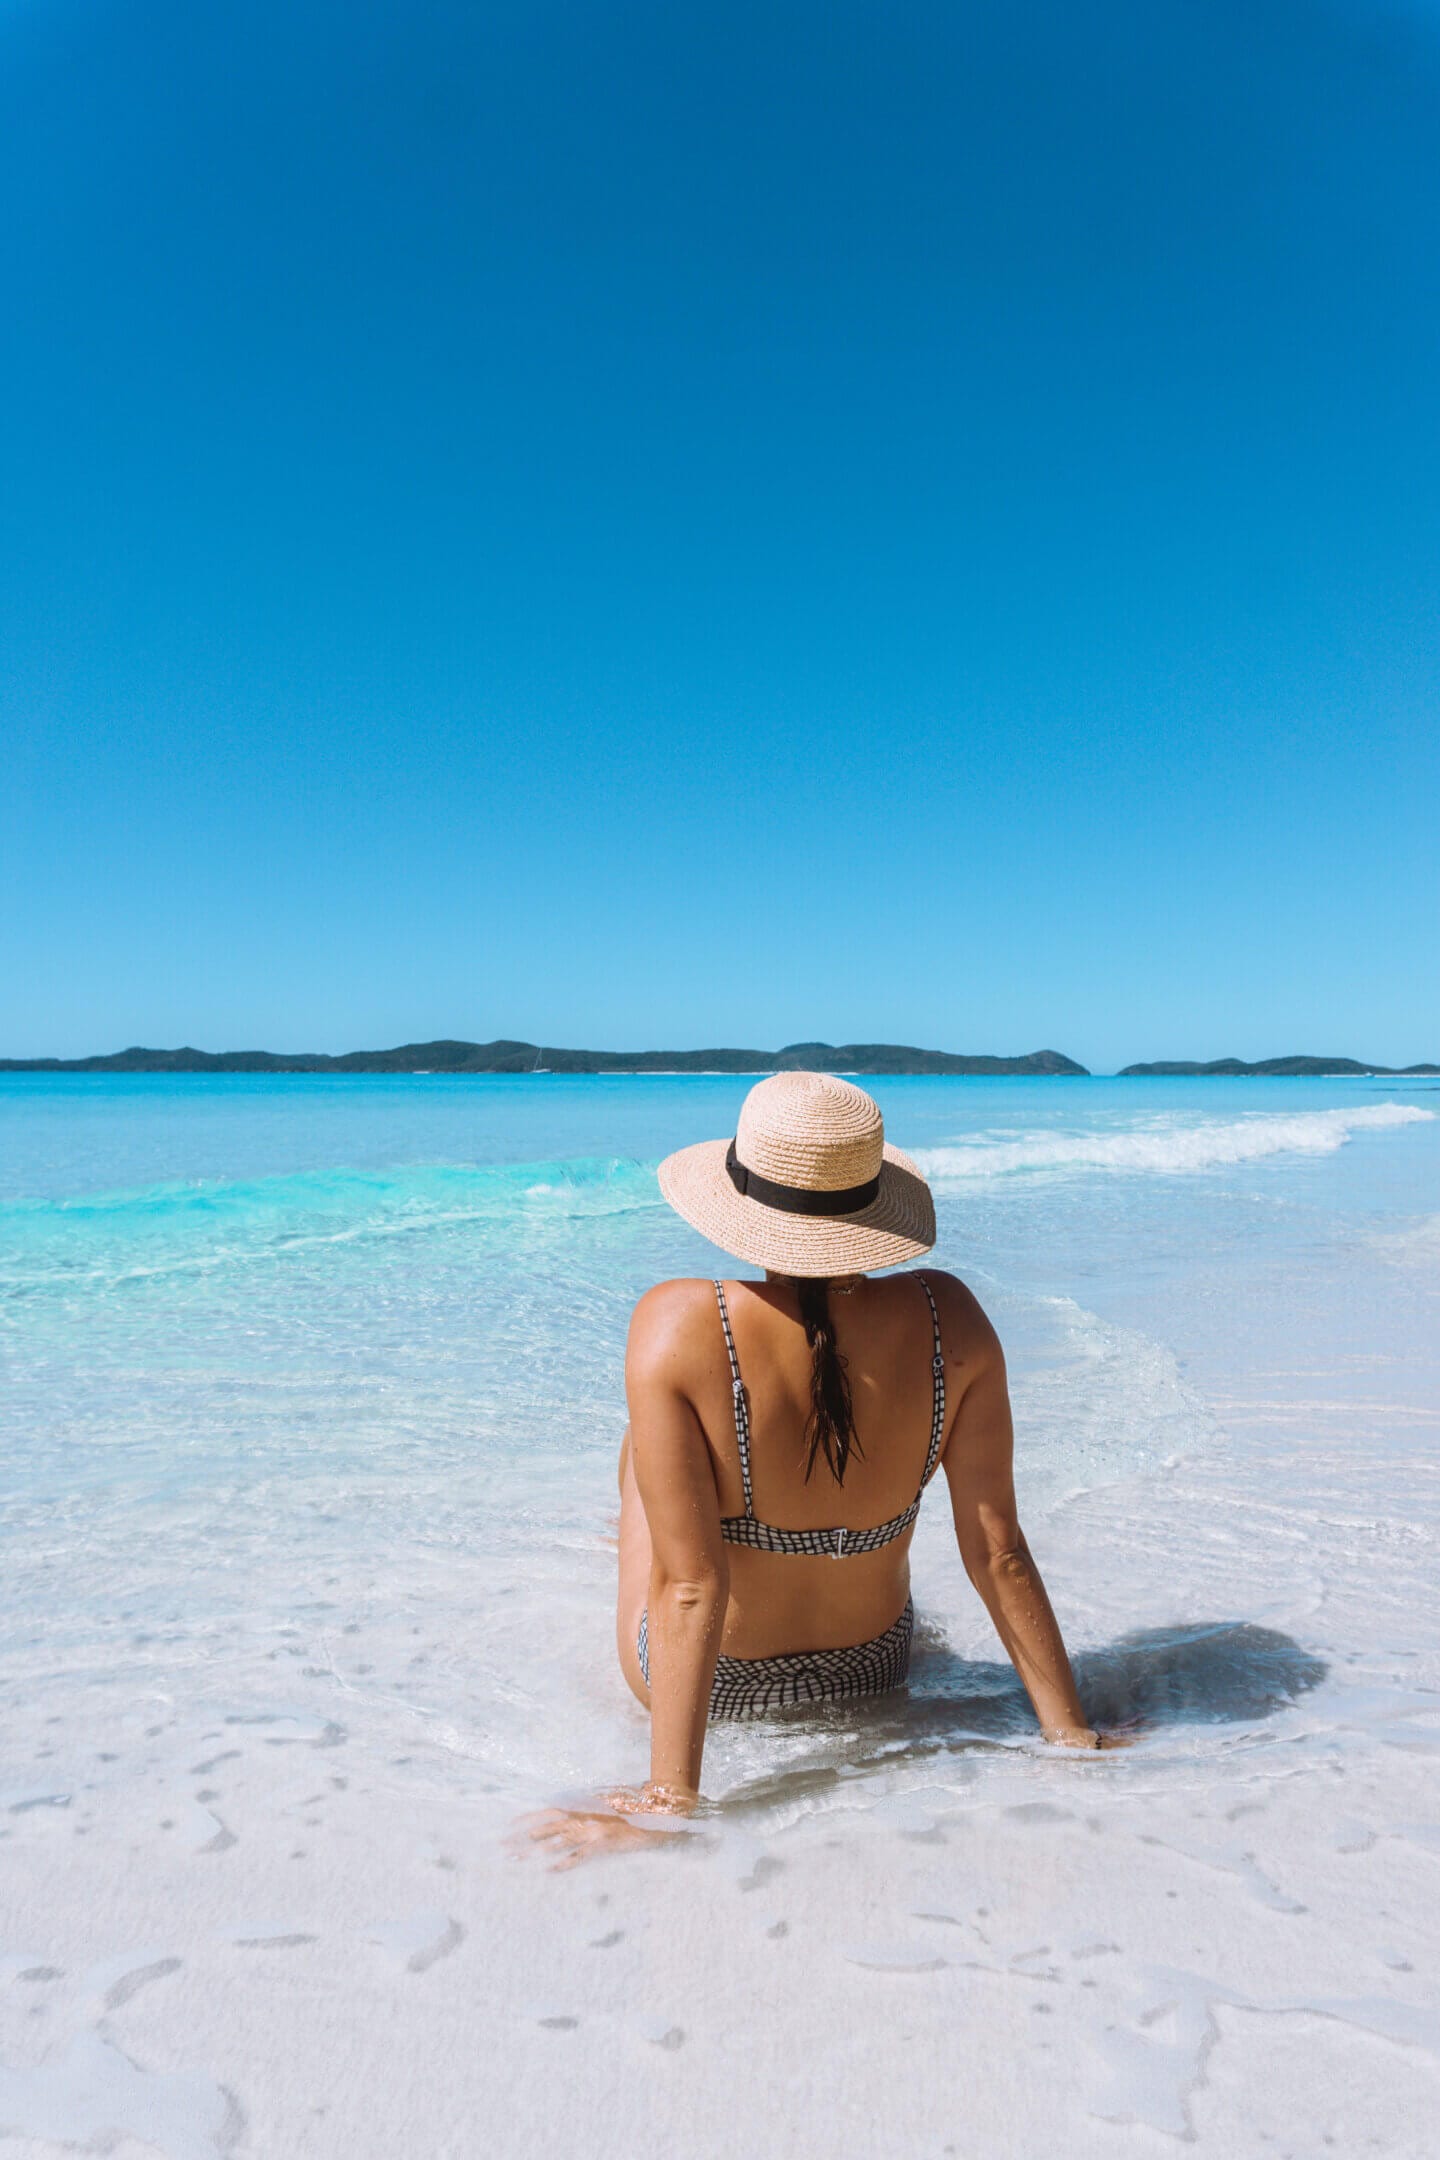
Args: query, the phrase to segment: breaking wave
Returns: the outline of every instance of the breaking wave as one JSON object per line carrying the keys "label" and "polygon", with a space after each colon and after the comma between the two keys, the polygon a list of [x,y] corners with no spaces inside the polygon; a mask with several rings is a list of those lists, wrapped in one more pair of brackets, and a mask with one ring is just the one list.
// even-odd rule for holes
{"label": "breaking wave", "polygon": [[1436,1112],[1397,1102],[1377,1105],[1307,1112],[1259,1112],[1233,1120],[1189,1122],[1159,1120],[1112,1131],[998,1131],[915,1153],[916,1162],[927,1177],[941,1184],[1018,1173],[1117,1172],[1126,1173],[1179,1174],[1253,1161],[1280,1154],[1329,1155],[1345,1145],[1354,1133],[1434,1120]]}

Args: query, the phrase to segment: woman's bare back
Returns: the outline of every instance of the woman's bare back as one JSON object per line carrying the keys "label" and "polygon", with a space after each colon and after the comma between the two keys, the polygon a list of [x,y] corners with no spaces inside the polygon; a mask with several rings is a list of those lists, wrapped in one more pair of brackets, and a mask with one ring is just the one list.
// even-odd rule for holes
{"label": "woman's bare back", "polygon": [[[811,1405],[811,1357],[793,1284],[782,1280],[726,1281],[724,1291],[748,1407],[753,1513],[762,1522],[794,1530],[865,1529],[888,1521],[909,1507],[920,1487],[932,1436],[934,1338],[930,1304],[916,1275],[895,1275],[831,1290],[832,1326],[851,1390],[857,1443],[840,1485],[822,1457],[805,1478],[805,1432]],[[819,1557],[729,1547],[729,1593],[722,1640],[724,1655],[745,1658],[856,1644],[878,1635],[896,1620],[909,1595],[909,1529],[874,1553]],[[735,1423],[732,1375],[713,1283],[681,1279],[649,1293],[646,1323],[664,1335],[703,1436],[723,1518],[744,1515],[745,1497]],[[971,1330],[966,1324],[968,1296],[951,1277],[926,1271],[938,1307],[951,1397],[960,1395]]]}

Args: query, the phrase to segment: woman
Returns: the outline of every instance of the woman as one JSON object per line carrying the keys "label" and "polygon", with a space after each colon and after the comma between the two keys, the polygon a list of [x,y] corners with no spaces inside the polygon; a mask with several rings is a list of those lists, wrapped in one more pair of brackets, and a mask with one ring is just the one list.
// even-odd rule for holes
{"label": "woman", "polygon": [[885,1692],[906,1680],[913,1624],[907,1555],[924,1488],[938,1467],[947,1479],[961,1558],[1027,1691],[1047,1741],[1091,1750],[1108,1744],[1087,1724],[1055,1618],[1017,1518],[1012,1480],[1012,1430],[1002,1349],[982,1309],[960,1281],[936,1270],[870,1279],[869,1271],[920,1258],[935,1242],[933,1199],[912,1161],[885,1142],[880,1108],[860,1088],[832,1076],[790,1072],[762,1080],[745,1099],[734,1138],[687,1147],[660,1165],[660,1186],[671,1206],[715,1244],[765,1271],[764,1281],[670,1281],[645,1293],[631,1320],[626,1370],[630,1425],[622,1445],[618,1649],[624,1678],[651,1714],[651,1778],[639,1794],[612,1793],[606,1811],[550,1813],[532,1832],[572,1861],[589,1848],[639,1842],[636,1812],[689,1812],[697,1803],[708,1721]]}

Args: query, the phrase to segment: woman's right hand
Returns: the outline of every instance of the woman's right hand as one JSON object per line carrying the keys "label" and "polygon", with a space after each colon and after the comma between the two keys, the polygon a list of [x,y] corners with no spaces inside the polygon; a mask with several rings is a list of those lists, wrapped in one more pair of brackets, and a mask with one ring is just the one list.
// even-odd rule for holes
{"label": "woman's right hand", "polygon": [[619,1814],[654,1813],[689,1816],[702,1804],[699,1792],[689,1788],[648,1781],[641,1789],[617,1788],[604,1794],[605,1804]]}
{"label": "woman's right hand", "polygon": [[1135,1734],[1123,1732],[1103,1733],[1091,1727],[1062,1727],[1045,1729],[1043,1738],[1052,1745],[1090,1751],[1124,1748],[1134,1743]]}
{"label": "woman's right hand", "polygon": [[664,1833],[652,1830],[606,1807],[592,1809],[560,1808],[545,1810],[522,1820],[509,1844],[518,1858],[533,1844],[556,1871],[572,1868],[583,1860],[608,1852],[634,1850],[664,1843]]}

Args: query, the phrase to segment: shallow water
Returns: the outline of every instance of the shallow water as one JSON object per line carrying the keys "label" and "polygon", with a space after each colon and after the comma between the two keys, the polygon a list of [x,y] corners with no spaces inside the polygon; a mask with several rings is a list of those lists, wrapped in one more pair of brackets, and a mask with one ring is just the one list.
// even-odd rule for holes
{"label": "shallow water", "polygon": [[[578,2034],[570,2075],[576,2092],[628,2016],[575,1984],[565,1934],[575,1895],[642,1901],[648,1927],[709,1899],[718,1941],[737,1888],[791,1870],[780,1936],[804,1933],[793,1907],[802,1880],[812,1886],[808,1954],[837,1972],[932,1974],[988,1970],[978,1937],[1023,1933],[1037,1851],[1049,1872],[1050,1927],[1078,1929],[1072,1825],[1100,1807],[1123,1851],[1104,1870],[1176,1864],[1209,1886],[1178,1898],[1190,1938],[1230,1897],[1284,1919],[1289,1947],[1248,1951],[1238,1968],[1193,1940],[1157,2028],[1143,1975],[1178,1964],[1162,1925],[1099,2013],[1075,1993],[1062,2043],[1094,2123],[1128,2122],[1167,2139],[1203,2127],[1215,2021],[1245,2011],[1337,2021],[1433,2064],[1433,1995],[1406,1977],[1411,1899],[1387,1881],[1372,1958],[1354,1916],[1315,1920],[1337,1853],[1440,1853],[1433,1795],[1440,1650],[1432,1597],[1439,1381],[1440,1091],[1426,1082],[895,1080],[875,1083],[890,1134],[934,1181],[938,1260],[969,1279],[999,1324],[1012,1367],[1025,1517],[1097,1718],[1140,1718],[1131,1752],[1081,1766],[1042,1749],[962,1575],[942,1505],[923,1516],[913,1559],[922,1619],[908,1696],[716,1733],[706,1755],[715,1817],[671,1846],[688,1864],[606,1863],[564,1881],[502,1871],[497,1840],[519,1809],[644,1773],[645,1721],[622,1690],[610,1641],[621,1350],[630,1305],[660,1275],[714,1271],[718,1257],[662,1206],[652,1168],[671,1146],[731,1129],[746,1083],[732,1078],[0,1078],[0,1329],[9,1475],[0,1501],[0,1652],[10,1684],[0,1852],[25,1941],[0,1944],[47,1971],[150,1950],[245,1964],[237,1942],[354,1960],[354,1913],[344,1920],[342,1852],[396,1877],[461,1854],[471,1903],[374,1891],[363,1938],[396,1972],[462,1972],[450,1929],[522,1912],[533,1935],[520,1978],[492,1946],[485,1971],[519,2034]],[[0,2133],[78,2135],[73,2094],[98,2080],[107,2108],[140,2105],[104,2048],[119,2044],[114,2011],[93,2017],[63,1980],[50,2022],[28,2018],[0,2068]],[[262,2049],[223,2079],[242,2117],[179,2110],[162,2151],[392,2150],[333,2124],[300,2137],[290,2087],[276,2084]],[[136,1856],[125,1922],[75,1911],[66,1954],[31,1939],[46,1922],[46,1878],[64,1850]],[[950,1839],[989,1853],[985,1896],[955,1905]],[[689,1998],[652,1942],[643,1997]],[[1367,1984],[1322,1979],[1342,1934]],[[276,1798],[291,1745],[316,1794]],[[176,2027],[156,2056],[183,2068],[190,2054]],[[1378,2149],[1408,2151],[1402,2112]],[[1250,2150],[1217,2099],[1228,2151]],[[1302,1789],[1314,1850],[1288,1814]],[[705,2012],[672,2018],[697,2043]]]}

